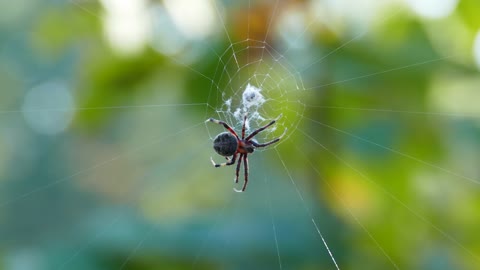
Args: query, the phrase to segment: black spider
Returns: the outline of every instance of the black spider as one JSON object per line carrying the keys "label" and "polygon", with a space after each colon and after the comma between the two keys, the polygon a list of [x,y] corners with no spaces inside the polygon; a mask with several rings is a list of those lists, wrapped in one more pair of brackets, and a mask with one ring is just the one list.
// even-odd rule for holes
{"label": "black spider", "polygon": [[[207,120],[214,123],[222,125],[228,130],[228,132],[224,132],[217,135],[214,140],[213,145],[214,150],[220,155],[225,157],[228,161],[226,163],[216,164],[211,158],[212,164],[216,167],[234,165],[238,155],[239,155],[236,171],[235,183],[238,183],[239,172],[242,160],[243,158],[244,166],[244,171],[245,181],[242,190],[233,189],[238,192],[245,191],[248,181],[248,160],[247,155],[253,153],[256,147],[265,147],[279,141],[281,137],[275,139],[266,143],[260,144],[253,140],[254,136],[274,124],[276,120],[272,121],[266,125],[254,131],[245,138],[246,121],[247,117],[245,115],[242,127],[242,136],[240,139],[235,131],[227,124],[225,122],[211,118]],[[228,156],[234,156],[231,158]]]}

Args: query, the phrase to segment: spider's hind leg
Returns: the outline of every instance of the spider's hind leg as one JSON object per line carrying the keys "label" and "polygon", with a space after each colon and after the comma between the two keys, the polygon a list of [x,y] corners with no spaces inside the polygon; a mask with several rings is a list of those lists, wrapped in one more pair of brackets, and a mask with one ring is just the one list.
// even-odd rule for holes
{"label": "spider's hind leg", "polygon": [[237,163],[236,172],[235,183],[238,183],[239,175],[240,168],[242,161],[242,159],[244,155],[242,154],[240,154],[239,159]]}
{"label": "spider's hind leg", "polygon": [[248,164],[248,160],[247,155],[243,155],[244,175],[244,183],[242,189],[240,190],[234,188],[234,191],[239,192],[244,192],[247,186],[248,182],[249,169]]}
{"label": "spider's hind leg", "polygon": [[215,168],[216,167],[220,167],[233,165],[235,163],[237,156],[237,154],[234,154],[233,158],[231,159],[227,157],[225,157],[227,160],[227,162],[218,164],[212,159],[214,158],[211,158],[211,161]]}

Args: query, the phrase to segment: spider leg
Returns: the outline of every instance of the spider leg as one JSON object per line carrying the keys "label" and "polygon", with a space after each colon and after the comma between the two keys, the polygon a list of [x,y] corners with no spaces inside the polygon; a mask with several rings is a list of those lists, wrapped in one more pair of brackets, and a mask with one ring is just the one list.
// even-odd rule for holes
{"label": "spider leg", "polygon": [[209,118],[207,121],[222,125],[223,125],[225,129],[226,129],[231,133],[239,140],[239,138],[235,131],[226,123],[222,121],[214,119],[215,118]]}
{"label": "spider leg", "polygon": [[249,175],[248,160],[247,155],[246,153],[243,157],[244,165],[244,175],[245,179],[244,184],[241,190],[233,189],[237,192],[244,192],[248,183],[248,173]]}
{"label": "spider leg", "polygon": [[262,131],[266,129],[272,125],[276,123],[276,120],[272,120],[271,122],[264,126],[260,128],[259,128],[251,133],[245,140],[247,140],[247,141],[251,139],[255,136]]}
{"label": "spider leg", "polygon": [[218,164],[215,163],[213,159],[212,157],[211,160],[211,161],[215,168],[216,167],[220,167],[232,165],[235,163],[237,157],[237,153],[234,154],[232,159],[227,158],[228,161],[224,163]]}
{"label": "spider leg", "polygon": [[239,175],[240,168],[242,161],[242,157],[243,159],[244,154],[240,154],[237,164],[236,171],[235,183],[238,183]]}
{"label": "spider leg", "polygon": [[268,146],[277,142],[282,138],[280,137],[281,138],[277,138],[269,142],[260,144],[253,141],[251,143],[256,147],[264,147]]}
{"label": "spider leg", "polygon": [[245,137],[246,122],[247,118],[247,114],[245,114],[242,128],[242,139],[246,138]]}
{"label": "spider leg", "polygon": [[258,143],[252,140],[253,141],[249,141],[250,143],[256,147],[265,147],[275,143],[279,141],[285,134],[287,130],[285,129],[284,133],[279,137],[269,142],[265,143]]}

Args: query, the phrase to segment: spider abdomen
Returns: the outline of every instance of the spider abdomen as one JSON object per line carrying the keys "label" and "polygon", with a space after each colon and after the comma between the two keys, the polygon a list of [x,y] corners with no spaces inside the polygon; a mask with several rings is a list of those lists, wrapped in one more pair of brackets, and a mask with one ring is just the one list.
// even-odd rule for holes
{"label": "spider abdomen", "polygon": [[230,133],[228,132],[224,132],[217,135],[214,140],[213,145],[214,150],[220,155],[223,156],[232,156],[237,150],[238,146],[238,142],[236,137]]}

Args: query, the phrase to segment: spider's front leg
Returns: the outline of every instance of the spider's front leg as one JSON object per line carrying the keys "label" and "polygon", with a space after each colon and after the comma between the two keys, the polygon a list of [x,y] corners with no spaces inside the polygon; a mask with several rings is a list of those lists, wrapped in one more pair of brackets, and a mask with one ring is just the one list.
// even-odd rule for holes
{"label": "spider's front leg", "polygon": [[236,133],[228,124],[224,122],[213,118],[209,118],[206,122],[211,122],[224,126],[225,130],[226,129],[238,139],[239,139],[238,135]]}
{"label": "spider's front leg", "polygon": [[277,142],[281,140],[285,134],[287,130],[286,128],[284,132],[280,137],[279,137],[273,140],[266,143],[258,143],[254,141],[251,141],[251,142],[255,147],[259,147],[259,148],[268,146]]}
{"label": "spider's front leg", "polygon": [[276,120],[272,120],[271,122],[264,126],[260,128],[259,128],[251,133],[245,140],[247,140],[247,141],[251,139],[259,133],[276,123]]}
{"label": "spider's front leg", "polygon": [[254,146],[259,148],[268,146],[277,142],[280,141],[281,137],[280,137],[278,138],[277,138],[269,142],[260,144],[253,141],[252,142],[252,143]]}
{"label": "spider's front leg", "polygon": [[238,154],[236,154],[238,153],[234,154],[232,159],[229,159],[227,156],[226,158],[228,161],[224,163],[218,164],[215,163],[212,157],[211,160],[211,161],[215,168],[216,167],[220,167],[233,165],[235,162]]}

